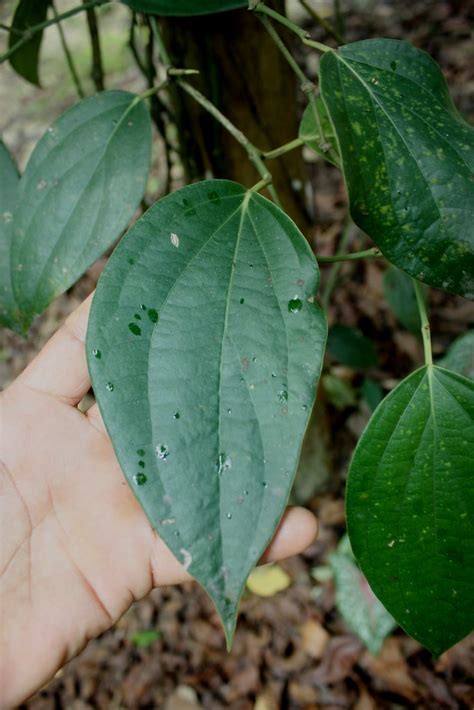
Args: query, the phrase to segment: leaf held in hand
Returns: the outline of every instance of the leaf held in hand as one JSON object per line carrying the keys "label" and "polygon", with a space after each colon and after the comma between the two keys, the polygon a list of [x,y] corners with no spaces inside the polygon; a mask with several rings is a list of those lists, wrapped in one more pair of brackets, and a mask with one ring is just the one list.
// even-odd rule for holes
{"label": "leaf held in hand", "polygon": [[13,212],[16,203],[19,175],[14,161],[4,144],[0,140],[0,173],[1,177],[0,202],[0,324],[15,330],[19,330],[17,319],[17,309],[13,293],[10,260]]}
{"label": "leaf held in hand", "polygon": [[186,187],[158,201],[121,241],[100,278],[91,311],[87,341],[89,367],[98,403],[123,471],[153,526],[175,555],[210,594],[223,621],[229,644],[232,639],[240,596],[248,576],[268,544],[284,510],[295,474],[300,446],[314,400],[326,338],[325,316],[313,298],[319,282],[318,266],[306,241],[291,220],[273,203],[235,183],[222,180],[209,180]]}

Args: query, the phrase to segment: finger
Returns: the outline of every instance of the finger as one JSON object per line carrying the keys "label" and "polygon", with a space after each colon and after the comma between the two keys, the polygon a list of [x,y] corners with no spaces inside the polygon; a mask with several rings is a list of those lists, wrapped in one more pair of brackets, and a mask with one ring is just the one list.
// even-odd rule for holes
{"label": "finger", "polygon": [[67,319],[63,325],[49,341],[18,379],[17,383],[60,399],[72,405],[76,405],[83,397],[91,386],[87,367],[85,351],[85,341],[88,318],[92,296],[91,294]]}
{"label": "finger", "polygon": [[[287,509],[271,543],[259,562],[264,563],[281,560],[304,551],[316,538],[318,531],[318,521],[310,511],[300,507],[292,507]],[[159,536],[155,533],[152,552],[151,566],[153,574],[153,586],[176,584],[190,580],[191,576],[169,550]]]}
{"label": "finger", "polygon": [[107,433],[97,402],[87,410],[86,415],[89,422],[92,426],[102,433]]}

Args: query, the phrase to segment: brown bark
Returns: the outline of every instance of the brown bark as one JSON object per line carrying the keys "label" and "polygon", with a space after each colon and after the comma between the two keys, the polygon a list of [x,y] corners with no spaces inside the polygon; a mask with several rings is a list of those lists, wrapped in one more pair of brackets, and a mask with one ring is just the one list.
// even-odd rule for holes
{"label": "brown bark", "polygon": [[[297,79],[256,16],[244,9],[200,17],[165,19],[162,24],[164,38],[174,66],[199,69],[200,75],[189,79],[207,97],[261,150],[270,150],[294,139],[298,134]],[[185,164],[191,179],[210,175],[235,180],[249,187],[260,179],[244,150],[223,128],[192,99],[177,90],[178,99],[177,115]],[[300,150],[294,151],[268,163],[275,187],[285,209],[301,228],[309,226],[304,201],[305,169]],[[276,0],[275,5],[282,12],[283,1]],[[286,42],[292,38],[285,35]]]}

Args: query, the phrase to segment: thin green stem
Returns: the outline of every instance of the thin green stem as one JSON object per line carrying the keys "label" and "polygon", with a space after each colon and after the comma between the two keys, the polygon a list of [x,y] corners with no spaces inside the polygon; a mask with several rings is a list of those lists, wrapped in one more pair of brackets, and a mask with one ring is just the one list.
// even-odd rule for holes
{"label": "thin green stem", "polygon": [[26,43],[29,42],[34,35],[50,26],[55,24],[86,10],[91,7],[94,7],[108,3],[111,0],[90,0],[83,5],[79,5],[51,19],[42,22],[28,29],[19,40],[0,56],[0,63],[4,62]]}
{"label": "thin green stem", "polygon": [[[336,285],[342,265],[342,261],[338,261],[332,264],[321,299],[321,304],[324,310],[328,309],[330,300],[334,289]],[[354,230],[357,229],[351,219],[348,219],[343,231],[338,248],[338,255],[343,255],[346,248],[354,235]]]}
{"label": "thin green stem", "polygon": [[166,79],[159,84],[159,85],[151,87],[147,90],[143,92],[135,98],[135,102],[141,101],[158,93],[167,87],[169,83],[169,79]]}
{"label": "thin green stem", "polygon": [[61,23],[58,19],[58,14],[55,3],[51,2],[52,11],[57,21],[57,26],[63,51],[65,56],[69,71],[78,95],[81,99],[85,97],[85,93],[75,66],[73,58],[68,46],[63,28]]}
{"label": "thin green stem", "polygon": [[306,11],[315,21],[318,24],[324,29],[326,33],[334,39],[339,44],[344,44],[344,40],[339,32],[323,17],[305,0],[298,0],[302,6]]}
{"label": "thin green stem", "polygon": [[304,141],[300,138],[297,138],[293,140],[274,149],[270,151],[262,152],[262,157],[266,160],[277,158],[303,145]]}
{"label": "thin green stem", "polygon": [[171,59],[162,37],[157,24],[155,16],[151,15],[149,17],[149,22],[156,42],[158,47],[158,51],[161,59],[166,68],[171,67],[172,64]]}
{"label": "thin green stem", "polygon": [[328,264],[340,262],[345,261],[353,261],[363,259],[365,258],[378,257],[382,256],[380,250],[376,247],[361,251],[342,254],[337,254],[333,256],[318,256],[317,259],[319,263],[324,264]]}
{"label": "thin green stem", "polygon": [[309,81],[278,34],[269,20],[265,15],[258,17],[268,33],[298,78],[302,85],[306,85]]}
{"label": "thin green stem", "polygon": [[251,143],[247,137],[225,116],[221,113],[219,109],[213,104],[200,92],[187,82],[181,79],[177,79],[177,84],[220,123],[235,139],[246,151],[250,160],[263,180],[269,179],[268,185],[268,189],[272,197],[276,204],[280,205],[279,199],[274,188],[270,183],[271,175],[263,161],[259,149]]}
{"label": "thin green stem", "polygon": [[303,43],[324,53],[332,50],[331,48],[324,44],[311,39],[306,31],[291,21],[287,18],[261,2],[258,2],[249,9],[262,13],[270,17],[286,27],[297,35]]}
{"label": "thin green stem", "polygon": [[22,36],[23,32],[4,23],[0,23],[0,29],[8,32],[15,35]]}
{"label": "thin green stem", "polygon": [[421,330],[423,341],[425,362],[426,366],[433,366],[433,361],[431,344],[430,325],[427,312],[426,300],[421,282],[414,278],[412,279],[416,296],[421,322]]}
{"label": "thin green stem", "polygon": [[[104,73],[100,40],[100,36],[95,8],[86,8],[86,15],[91,43],[92,57],[92,62],[91,77],[97,91],[102,91],[105,89],[104,80]],[[84,5],[87,0],[83,0]]]}
{"label": "thin green stem", "polygon": [[271,180],[272,180],[271,176],[267,176],[269,177],[264,178],[258,182],[253,186],[249,189],[253,192],[258,192],[271,184]]}

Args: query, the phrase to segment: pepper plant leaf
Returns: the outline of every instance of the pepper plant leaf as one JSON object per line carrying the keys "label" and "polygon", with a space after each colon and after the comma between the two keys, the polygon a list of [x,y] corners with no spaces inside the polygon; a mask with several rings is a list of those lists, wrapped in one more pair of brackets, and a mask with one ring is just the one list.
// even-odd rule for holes
{"label": "pepper plant leaf", "polygon": [[121,0],[127,5],[136,11],[144,12],[164,16],[190,16],[211,14],[234,9],[248,7],[248,0],[200,0],[200,3],[195,0]]}
{"label": "pepper plant leaf", "polygon": [[148,174],[151,138],[151,125],[148,109],[132,93],[121,91],[107,91],[83,100],[64,113],[46,132],[35,148],[19,184],[19,199],[13,222],[12,271],[14,294],[22,313],[24,328],[28,327],[34,315],[41,312],[53,299],[72,285],[99,256],[107,249],[126,227],[143,195]]}
{"label": "pepper plant leaf", "polygon": [[[15,45],[21,35],[32,27],[46,20],[48,8],[51,4],[51,0],[20,0],[16,8],[11,25],[12,30],[9,35],[9,50]],[[43,32],[36,32],[31,38],[10,56],[9,62],[15,72],[34,85],[40,86],[39,73],[39,56]]]}
{"label": "pepper plant leaf", "polygon": [[472,515],[474,500],[474,382],[436,366],[428,366],[418,370],[400,383],[381,403],[374,413],[357,446],[349,473],[346,501],[349,536],[353,551],[373,591],[404,630],[438,655],[469,633],[474,625],[474,613],[471,601],[474,593]]}
{"label": "pepper plant leaf", "polygon": [[387,258],[398,267],[423,282],[474,299],[474,129],[463,120],[450,99],[446,83],[438,66],[427,54],[402,41],[387,39],[373,39],[354,43],[326,53],[322,58],[320,71],[321,93],[337,136],[353,219],[376,243]]}
{"label": "pepper plant leaf", "polygon": [[391,265],[384,274],[383,283],[384,295],[387,302],[393,312],[399,321],[406,329],[415,334],[419,335],[421,331],[421,322],[413,282],[407,274],[396,267]]}
{"label": "pepper plant leaf", "polygon": [[248,576],[270,540],[284,510],[296,469],[301,443],[314,400],[326,338],[326,319],[313,297],[319,284],[319,270],[309,246],[292,221],[275,204],[235,183],[223,180],[209,180],[188,186],[163,198],[139,220],[117,247],[100,278],[91,309],[86,348],[95,395],[123,471],[154,528],[176,556],[209,593],[221,617],[229,644],[233,635],[240,596]]}
{"label": "pepper plant leaf", "polygon": [[14,299],[11,278],[10,256],[13,212],[16,201],[19,176],[15,162],[1,140],[0,143],[0,174],[2,178],[2,184],[0,192],[0,324],[13,329],[17,329],[16,303]]}
{"label": "pepper plant leaf", "polygon": [[321,155],[323,158],[337,167],[340,167],[340,159],[337,152],[337,144],[334,130],[328,116],[326,107],[321,97],[317,96],[310,101],[305,110],[302,117],[299,128],[299,138],[314,151]]}

